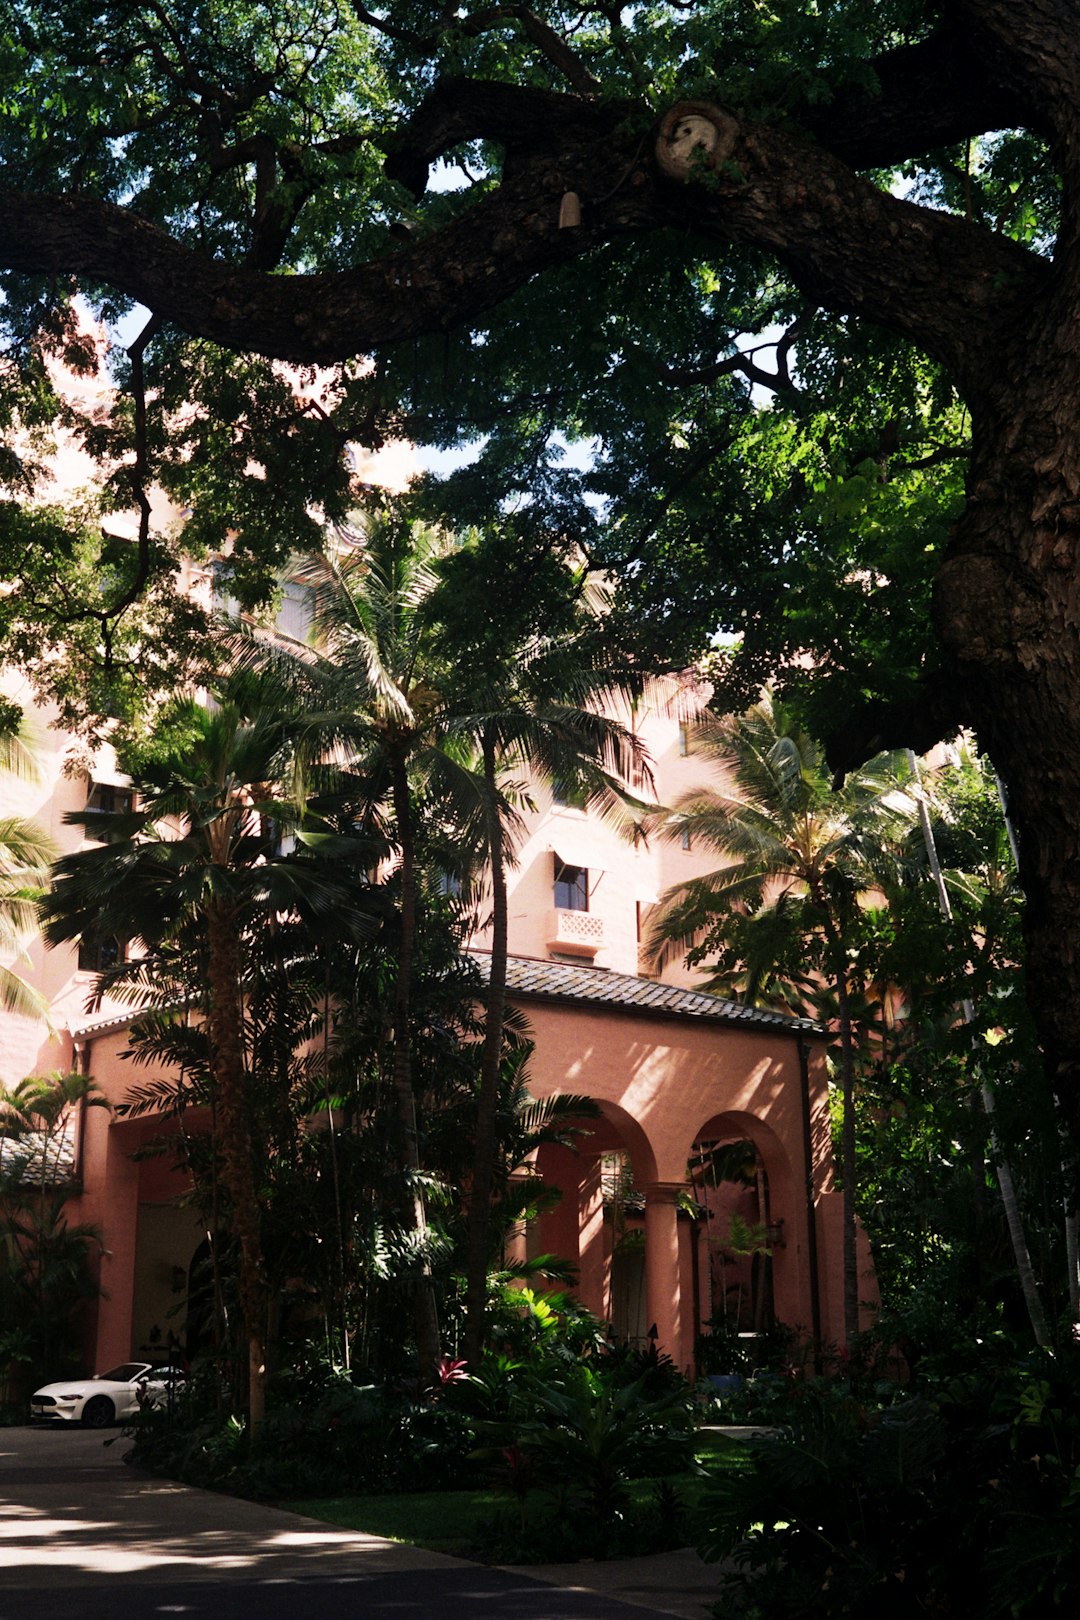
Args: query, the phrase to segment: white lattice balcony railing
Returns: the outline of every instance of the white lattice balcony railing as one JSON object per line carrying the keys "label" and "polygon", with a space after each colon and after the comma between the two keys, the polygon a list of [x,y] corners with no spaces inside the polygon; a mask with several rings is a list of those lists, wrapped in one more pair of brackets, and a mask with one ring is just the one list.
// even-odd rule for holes
{"label": "white lattice balcony railing", "polygon": [[556,909],[549,915],[548,948],[556,951],[590,957],[595,956],[604,946],[603,919],[592,913],[578,910]]}

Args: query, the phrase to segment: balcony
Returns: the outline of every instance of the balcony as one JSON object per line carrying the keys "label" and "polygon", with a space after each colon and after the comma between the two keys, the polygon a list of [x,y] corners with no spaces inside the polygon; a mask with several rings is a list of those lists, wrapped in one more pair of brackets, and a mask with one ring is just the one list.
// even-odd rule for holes
{"label": "balcony", "polygon": [[603,919],[595,914],[586,911],[557,908],[550,913],[547,940],[548,949],[563,954],[569,954],[591,959],[604,947]]}

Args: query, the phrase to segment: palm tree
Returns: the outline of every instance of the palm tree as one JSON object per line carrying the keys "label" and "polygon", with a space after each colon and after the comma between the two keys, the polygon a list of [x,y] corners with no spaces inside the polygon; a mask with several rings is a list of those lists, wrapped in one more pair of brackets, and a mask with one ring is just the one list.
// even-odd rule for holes
{"label": "palm tree", "polygon": [[849,1343],[858,1332],[858,1283],[854,1189],[856,1172],[854,1089],[855,1026],[849,953],[860,915],[860,899],[879,887],[891,862],[891,846],[903,814],[888,801],[897,781],[891,762],[885,756],[848,778],[842,792],[830,791],[816,746],[780,703],[766,694],[744,717],[709,717],[698,726],[695,746],[728,774],[732,789],[704,789],[687,796],[665,817],[665,831],[673,838],[689,833],[694,844],[711,847],[727,858],[727,865],[666,892],[654,923],[653,944],[659,952],[678,940],[689,946],[689,960],[701,963],[719,957],[711,987],[741,993],[747,1001],[818,999],[814,977],[820,973],[835,999],[843,1105],[842,1162],[844,1189],[844,1324]]}
{"label": "palm tree", "polygon": [[3,1164],[5,1142],[16,1143],[14,1158],[32,1159],[35,1179],[43,1192],[62,1183],[65,1178],[65,1149],[67,1142],[67,1127],[74,1111],[80,1107],[109,1106],[92,1079],[77,1072],[53,1071],[47,1074],[28,1076],[4,1095],[0,1109],[0,1168]]}
{"label": "palm tree", "polygon": [[35,1358],[39,1378],[70,1364],[71,1315],[80,1301],[94,1297],[98,1289],[87,1263],[91,1247],[100,1240],[96,1228],[89,1225],[70,1226],[64,1213],[73,1169],[68,1126],[76,1109],[109,1105],[89,1077],[76,1073],[53,1072],[26,1078],[0,1098],[0,1299],[8,1339],[22,1339],[27,1354]]}
{"label": "palm tree", "polygon": [[521,822],[513,801],[523,795],[512,779],[522,773],[542,781],[573,780],[587,809],[617,818],[631,801],[620,781],[651,782],[647,755],[635,733],[603,710],[634,702],[646,681],[629,663],[618,664],[605,631],[609,605],[582,570],[561,562],[545,539],[540,548],[522,549],[520,536],[494,528],[442,564],[442,589],[432,603],[444,649],[448,687],[444,724],[449,740],[466,740],[476,752],[481,780],[483,850],[491,892],[491,950],[469,1200],[464,1358],[476,1365],[483,1342],[497,1149],[497,1116],[505,1018],[508,947],[508,872]]}
{"label": "palm tree", "polygon": [[[56,853],[50,839],[30,821],[18,816],[0,817],[0,951],[15,954],[21,951],[27,939],[38,931],[37,903],[47,882],[49,866]],[[11,706],[0,701],[0,774],[28,784],[39,779],[40,771],[33,749],[22,728],[20,714]],[[46,1002],[8,965],[0,965],[0,1009],[33,1018],[46,1016]]]}
{"label": "palm tree", "polygon": [[[294,914],[317,922],[332,916],[341,930],[364,922],[349,891],[323,861],[301,848],[289,857],[278,854],[282,831],[304,826],[301,807],[275,796],[274,785],[288,778],[295,713],[281,707],[281,690],[246,678],[224,683],[213,709],[192,698],[179,698],[162,716],[156,738],[130,769],[140,808],[135,812],[93,817],[92,833],[99,845],[64,857],[55,865],[53,891],[44,906],[47,941],[58,945],[91,930],[135,942],[146,954],[103,975],[97,996],[126,987],[135,1000],[154,1000],[155,984],[175,988],[176,951],[197,937],[205,953],[205,1011],[217,1115],[222,1185],[228,1195],[239,1255],[238,1280],[247,1349],[249,1430],[253,1439],[261,1428],[265,1401],[267,1291],[261,1232],[261,1209],[244,1034],[245,965],[254,933]],[[68,818],[89,826],[87,816]]]}
{"label": "palm tree", "polygon": [[[337,554],[308,558],[293,575],[312,592],[313,644],[293,649],[293,677],[306,692],[319,748],[335,738],[334,760],[357,796],[356,814],[363,820],[389,805],[400,892],[400,925],[393,1028],[394,1074],[407,1171],[414,1187],[414,1223],[421,1241],[426,1227],[411,1050],[420,815],[431,806],[466,870],[486,865],[491,883],[492,946],[469,1202],[466,1349],[475,1360],[483,1331],[499,1074],[502,1058],[507,950],[507,870],[527,793],[515,776],[529,771],[543,778],[574,776],[587,806],[612,814],[628,797],[618,778],[650,779],[644,750],[632,731],[602,712],[604,700],[639,695],[644,681],[629,665],[616,670],[605,631],[605,611],[582,572],[557,560],[546,539],[537,552],[523,552],[497,529],[463,547],[429,527],[381,519],[361,534],[340,530]],[[423,1368],[432,1368],[439,1349],[430,1271],[425,1267],[417,1297],[417,1338]],[[282,661],[281,640],[243,653],[249,663]]]}
{"label": "palm tree", "polygon": [[[423,525],[373,521],[364,536],[339,530],[337,555],[310,556],[293,576],[310,591],[314,645],[292,650],[292,677],[311,707],[307,740],[309,756],[338,771],[338,797],[353,795],[352,816],[363,825],[390,809],[384,832],[398,859],[394,881],[400,894],[391,1039],[403,1168],[408,1181],[419,1266],[414,1302],[417,1345],[422,1379],[434,1377],[440,1345],[420,1145],[421,1137],[412,1059],[412,1015],[416,958],[421,806],[435,805],[465,850],[477,847],[482,790],[462,750],[447,747],[439,726],[444,708],[444,667],[426,610],[437,583],[436,563],[451,546],[447,536]],[[288,664],[289,648],[249,647],[248,661]]]}
{"label": "palm tree", "polygon": [[[996,1108],[994,1095],[980,1069],[978,1047],[973,1048],[973,1066],[977,1074],[981,1102],[989,1123],[991,1144],[1001,1199],[1018,1278],[1036,1343],[1045,1347],[1051,1340],[1027,1244],[1012,1167],[998,1142],[994,1119]],[[947,922],[953,919],[953,907],[948,884],[941,866],[927,798],[914,753],[906,751],[921,836],[941,915]],[[996,847],[978,854],[983,855],[981,885],[987,900],[1008,903],[1009,890],[1016,894],[1016,853],[1011,847],[1011,833],[1002,803],[1002,819],[993,842]],[[975,1009],[970,995],[960,998],[964,1023],[970,1027],[975,1023]],[[1075,1264],[1069,1265],[1070,1304],[1075,1315]],[[996,785],[1001,798],[1000,780]],[[1067,1246],[1069,1239],[1067,1210]]]}

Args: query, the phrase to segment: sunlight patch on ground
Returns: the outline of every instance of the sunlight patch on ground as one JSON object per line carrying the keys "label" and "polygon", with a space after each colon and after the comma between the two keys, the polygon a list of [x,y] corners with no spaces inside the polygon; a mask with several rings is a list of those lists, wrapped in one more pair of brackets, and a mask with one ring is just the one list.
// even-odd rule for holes
{"label": "sunlight patch on ground", "polygon": [[[22,1509],[23,1516],[20,1523],[0,1523],[0,1539],[44,1538],[59,1535],[116,1530],[115,1524],[109,1521],[91,1521],[68,1519],[50,1519],[28,1514]],[[15,1518],[21,1511],[5,1504],[3,1509],[5,1518]],[[27,1524],[27,1517],[33,1521]]]}
{"label": "sunlight patch on ground", "polygon": [[[266,1545],[271,1548],[319,1546],[329,1545],[355,1547],[363,1545],[368,1538],[362,1533],[328,1530],[307,1532],[293,1531],[277,1533],[268,1539]],[[380,1540],[381,1537],[370,1538]]]}
{"label": "sunlight patch on ground", "polygon": [[105,1574],[130,1574],[158,1567],[186,1566],[204,1569],[231,1570],[249,1567],[256,1561],[253,1557],[226,1554],[204,1557],[185,1555],[156,1548],[143,1551],[136,1548],[72,1547],[52,1546],[44,1554],[41,1548],[0,1548],[0,1569],[14,1569],[22,1566],[78,1569],[85,1572]]}

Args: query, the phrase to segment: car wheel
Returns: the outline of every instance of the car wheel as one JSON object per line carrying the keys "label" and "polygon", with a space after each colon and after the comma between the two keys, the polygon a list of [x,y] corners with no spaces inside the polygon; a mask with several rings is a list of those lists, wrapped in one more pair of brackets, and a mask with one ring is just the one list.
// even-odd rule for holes
{"label": "car wheel", "polygon": [[112,1401],[103,1395],[93,1398],[87,1402],[82,1415],[82,1422],[84,1426],[92,1428],[103,1428],[111,1425],[115,1419],[115,1409]]}

